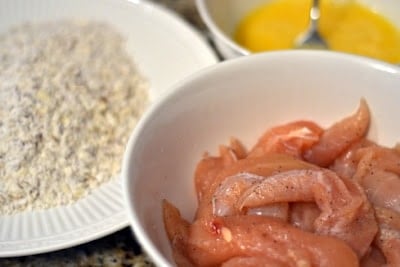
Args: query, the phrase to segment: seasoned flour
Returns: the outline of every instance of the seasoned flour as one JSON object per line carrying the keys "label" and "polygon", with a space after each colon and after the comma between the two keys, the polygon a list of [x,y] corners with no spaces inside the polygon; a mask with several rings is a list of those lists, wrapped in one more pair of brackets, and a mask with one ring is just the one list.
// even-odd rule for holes
{"label": "seasoned flour", "polygon": [[146,106],[148,85],[124,50],[124,42],[120,35],[106,24],[94,22],[80,23],[68,21],[61,21],[38,24],[27,24],[14,28],[0,37],[0,214],[11,214],[26,210],[43,209],[71,203],[86,195],[93,189],[116,176],[119,172],[124,147],[131,131]]}

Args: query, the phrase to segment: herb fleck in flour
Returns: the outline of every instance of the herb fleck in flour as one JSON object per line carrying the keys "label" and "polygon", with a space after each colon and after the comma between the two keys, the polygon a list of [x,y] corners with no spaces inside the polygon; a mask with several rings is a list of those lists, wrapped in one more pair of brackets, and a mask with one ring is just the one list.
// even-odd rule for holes
{"label": "herb fleck in flour", "polygon": [[123,38],[108,25],[95,22],[79,23],[68,21],[60,21],[37,24],[27,24],[19,26],[0,36],[0,214],[11,214],[26,210],[43,209],[71,203],[88,194],[91,190],[118,175],[123,151],[130,133],[147,104],[147,83],[137,70],[125,50]]}

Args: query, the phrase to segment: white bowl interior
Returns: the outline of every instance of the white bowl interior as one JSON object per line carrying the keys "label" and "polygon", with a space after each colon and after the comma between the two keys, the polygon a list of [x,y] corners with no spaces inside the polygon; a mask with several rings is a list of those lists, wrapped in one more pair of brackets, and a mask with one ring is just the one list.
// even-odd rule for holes
{"label": "white bowl interior", "polygon": [[[211,0],[196,0],[199,8],[200,14],[213,35],[218,47],[227,58],[233,57],[235,55],[245,55],[249,53],[249,51],[235,42],[232,37],[237,26],[242,18],[252,10],[257,7],[265,3],[273,1],[274,0],[249,0],[245,1],[239,0],[221,0],[217,1]],[[380,14],[382,14],[390,21],[400,29],[400,1],[396,0],[356,0],[360,3],[371,8]]]}
{"label": "white bowl interior", "polygon": [[130,139],[126,152],[123,167],[124,182],[132,226],[141,244],[159,266],[171,261],[170,246],[165,233],[162,220],[161,201],[165,198],[175,204],[186,219],[191,220],[196,208],[193,178],[194,168],[205,150],[215,154],[219,144],[226,144],[231,136],[237,137],[247,145],[254,144],[256,140],[268,127],[293,120],[308,119],[327,126],[356,110],[362,96],[366,99],[372,112],[371,138],[378,141],[382,144],[392,146],[399,140],[400,124],[394,122],[400,112],[400,71],[397,67],[372,60],[338,53],[302,51],[288,51],[264,53],[224,62],[200,72],[180,83],[148,111]]}

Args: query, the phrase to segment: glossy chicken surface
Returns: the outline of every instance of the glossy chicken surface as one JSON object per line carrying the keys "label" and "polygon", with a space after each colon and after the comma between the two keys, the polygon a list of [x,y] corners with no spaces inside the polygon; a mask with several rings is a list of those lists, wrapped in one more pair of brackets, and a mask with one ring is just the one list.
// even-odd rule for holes
{"label": "glossy chicken surface", "polygon": [[325,129],[312,121],[295,121],[268,129],[248,151],[237,139],[232,139],[229,145],[219,147],[219,156],[204,155],[193,174],[198,200],[198,206],[195,217],[190,222],[182,218],[178,209],[166,199],[163,203],[163,212],[165,228],[173,250],[173,256],[178,266],[294,266],[298,267],[325,266],[400,266],[400,149],[384,147],[366,139],[370,118],[369,109],[365,101],[361,100],[359,107],[354,113],[334,123]]}

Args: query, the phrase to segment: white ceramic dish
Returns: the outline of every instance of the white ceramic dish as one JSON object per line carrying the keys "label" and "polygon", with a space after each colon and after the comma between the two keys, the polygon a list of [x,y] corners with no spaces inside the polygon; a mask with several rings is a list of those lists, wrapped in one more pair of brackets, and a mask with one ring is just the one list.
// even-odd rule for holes
{"label": "white ceramic dish", "polygon": [[[240,20],[249,12],[255,8],[263,4],[272,1],[270,0],[249,0],[245,1],[239,0],[222,0],[218,1],[210,0],[196,0],[196,5],[203,20],[209,29],[218,50],[225,59],[233,58],[239,56],[248,55],[252,52],[240,45],[233,40],[232,36]],[[400,28],[400,2],[396,0],[356,0],[366,6],[370,7],[380,14],[382,14],[398,27]]]}
{"label": "white ceramic dish", "polygon": [[162,199],[167,199],[179,208],[184,218],[191,221],[197,205],[194,188],[193,177],[196,164],[206,150],[215,155],[220,144],[228,144],[230,136],[235,136],[249,148],[268,127],[299,119],[310,119],[325,127],[351,113],[356,109],[362,96],[366,99],[372,112],[372,123],[369,137],[382,144],[392,146],[399,141],[400,123],[394,123],[400,110],[398,102],[400,98],[400,69],[394,66],[365,58],[330,52],[293,50],[284,52],[271,52],[243,57],[223,62],[193,75],[180,83],[148,110],[131,137],[125,153],[122,173],[131,225],[142,246],[153,259],[157,266],[173,266],[170,246],[163,226],[161,205]]}
{"label": "white ceramic dish", "polygon": [[[128,51],[143,74],[150,82],[152,99],[163,93],[166,88],[187,75],[204,67],[216,63],[217,59],[209,46],[197,32],[176,15],[164,8],[146,1],[102,0],[73,0],[65,1],[39,0],[35,1],[23,0],[0,1],[0,34],[14,25],[28,21],[35,22],[53,20],[62,18],[91,19],[105,21],[111,24],[126,37]],[[0,256],[18,256],[46,252],[75,245],[98,238],[127,226],[128,221],[123,200],[120,178],[96,189],[92,194],[74,204],[43,211],[25,212],[12,216],[0,216]]]}

